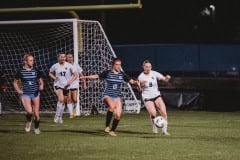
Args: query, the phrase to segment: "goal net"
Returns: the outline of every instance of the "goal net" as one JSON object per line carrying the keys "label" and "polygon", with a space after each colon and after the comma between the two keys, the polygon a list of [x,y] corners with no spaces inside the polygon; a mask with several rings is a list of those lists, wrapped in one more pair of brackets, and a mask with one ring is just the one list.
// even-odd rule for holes
{"label": "goal net", "polygon": [[[1,102],[3,112],[19,112],[24,111],[19,97],[13,87],[14,76],[17,70],[23,66],[23,55],[27,53],[33,54],[35,58],[35,66],[44,73],[45,88],[41,95],[41,112],[53,112],[55,109],[57,98],[53,89],[53,82],[48,75],[50,67],[55,63],[57,63],[57,54],[61,52],[70,52],[74,53],[75,62],[78,62],[83,69],[83,73],[86,75],[100,73],[105,70],[111,69],[111,61],[116,56],[99,22],[93,21],[70,19],[60,19],[56,20],[38,20],[16,21],[0,21],[0,69],[3,74],[1,76],[7,88],[6,92],[0,92],[0,104]],[[102,99],[103,88],[104,82],[101,80],[87,80],[87,85],[88,89],[84,91],[80,83],[79,94],[78,114],[90,114],[95,107],[101,114],[108,110]],[[122,87],[122,100],[124,112],[138,113],[140,110],[140,105],[131,87],[127,82]]]}

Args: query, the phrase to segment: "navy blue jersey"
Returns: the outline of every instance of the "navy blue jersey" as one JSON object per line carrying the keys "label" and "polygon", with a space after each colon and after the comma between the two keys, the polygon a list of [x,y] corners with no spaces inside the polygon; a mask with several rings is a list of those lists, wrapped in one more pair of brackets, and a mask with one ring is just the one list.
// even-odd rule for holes
{"label": "navy blue jersey", "polygon": [[99,76],[100,78],[105,80],[104,95],[105,96],[116,97],[120,97],[121,95],[121,84],[125,82],[129,82],[130,80],[130,78],[123,72],[114,73],[113,71],[109,70],[110,71],[105,71],[99,74]]}
{"label": "navy blue jersey", "polygon": [[38,81],[42,76],[41,72],[34,68],[31,70],[27,70],[23,68],[24,69],[21,69],[16,73],[15,78],[16,80],[20,79],[21,81],[22,86],[23,94],[37,94],[35,93],[39,92],[39,85]]}

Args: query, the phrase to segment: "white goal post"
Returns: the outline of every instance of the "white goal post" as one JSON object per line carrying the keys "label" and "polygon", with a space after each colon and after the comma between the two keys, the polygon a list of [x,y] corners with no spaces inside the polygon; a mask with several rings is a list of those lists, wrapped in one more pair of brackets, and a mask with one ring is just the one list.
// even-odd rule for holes
{"label": "white goal post", "polygon": [[[12,83],[16,72],[23,64],[22,58],[24,54],[29,53],[34,54],[36,67],[44,73],[45,88],[41,95],[41,112],[51,112],[55,110],[57,98],[53,90],[53,81],[48,76],[49,69],[53,64],[57,62],[57,54],[61,52],[71,52],[74,54],[75,62],[78,62],[83,69],[83,73],[86,75],[99,73],[103,71],[111,68],[111,61],[116,56],[102,27],[98,21],[81,20],[73,19],[54,19],[49,20],[34,20],[12,21],[0,21],[0,67],[5,75],[5,80],[8,91],[2,94],[0,100],[3,112],[19,112],[24,110],[17,94],[14,90]],[[87,80],[88,89],[85,91],[82,90],[81,83],[79,90],[79,102],[77,114],[90,114],[93,108],[97,108],[100,113],[105,113],[107,108],[102,99],[103,85],[104,84],[102,80]],[[123,112],[140,113],[140,105],[130,85],[127,83],[122,86],[122,92]]]}

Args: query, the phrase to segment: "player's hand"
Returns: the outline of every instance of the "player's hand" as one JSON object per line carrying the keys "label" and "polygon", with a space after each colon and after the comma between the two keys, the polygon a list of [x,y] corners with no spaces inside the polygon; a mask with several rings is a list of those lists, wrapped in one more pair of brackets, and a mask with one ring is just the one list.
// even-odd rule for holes
{"label": "player's hand", "polygon": [[78,77],[81,79],[85,79],[85,77],[83,76]]}
{"label": "player's hand", "polygon": [[41,84],[39,87],[40,92],[41,91],[45,89],[44,88]]}
{"label": "player's hand", "polygon": [[143,87],[144,87],[147,82],[148,81],[142,80],[138,81],[140,82],[140,86]]}
{"label": "player's hand", "polygon": [[57,81],[61,78],[57,77],[56,76],[55,81]]}
{"label": "player's hand", "polygon": [[85,85],[83,85],[83,90],[87,90],[87,86]]}
{"label": "player's hand", "polygon": [[17,92],[20,96],[21,94],[22,96],[23,92],[22,90],[18,90]]}
{"label": "player's hand", "polygon": [[166,75],[165,77],[165,81],[169,81],[171,78],[171,76],[170,75]]}

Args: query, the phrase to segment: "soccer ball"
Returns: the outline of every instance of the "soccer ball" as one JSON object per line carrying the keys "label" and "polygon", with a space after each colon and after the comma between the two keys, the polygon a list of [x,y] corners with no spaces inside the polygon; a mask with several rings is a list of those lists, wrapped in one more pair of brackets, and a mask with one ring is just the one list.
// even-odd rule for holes
{"label": "soccer ball", "polygon": [[153,121],[155,125],[159,128],[162,128],[164,125],[166,121],[165,120],[162,116],[158,116],[154,118]]}

